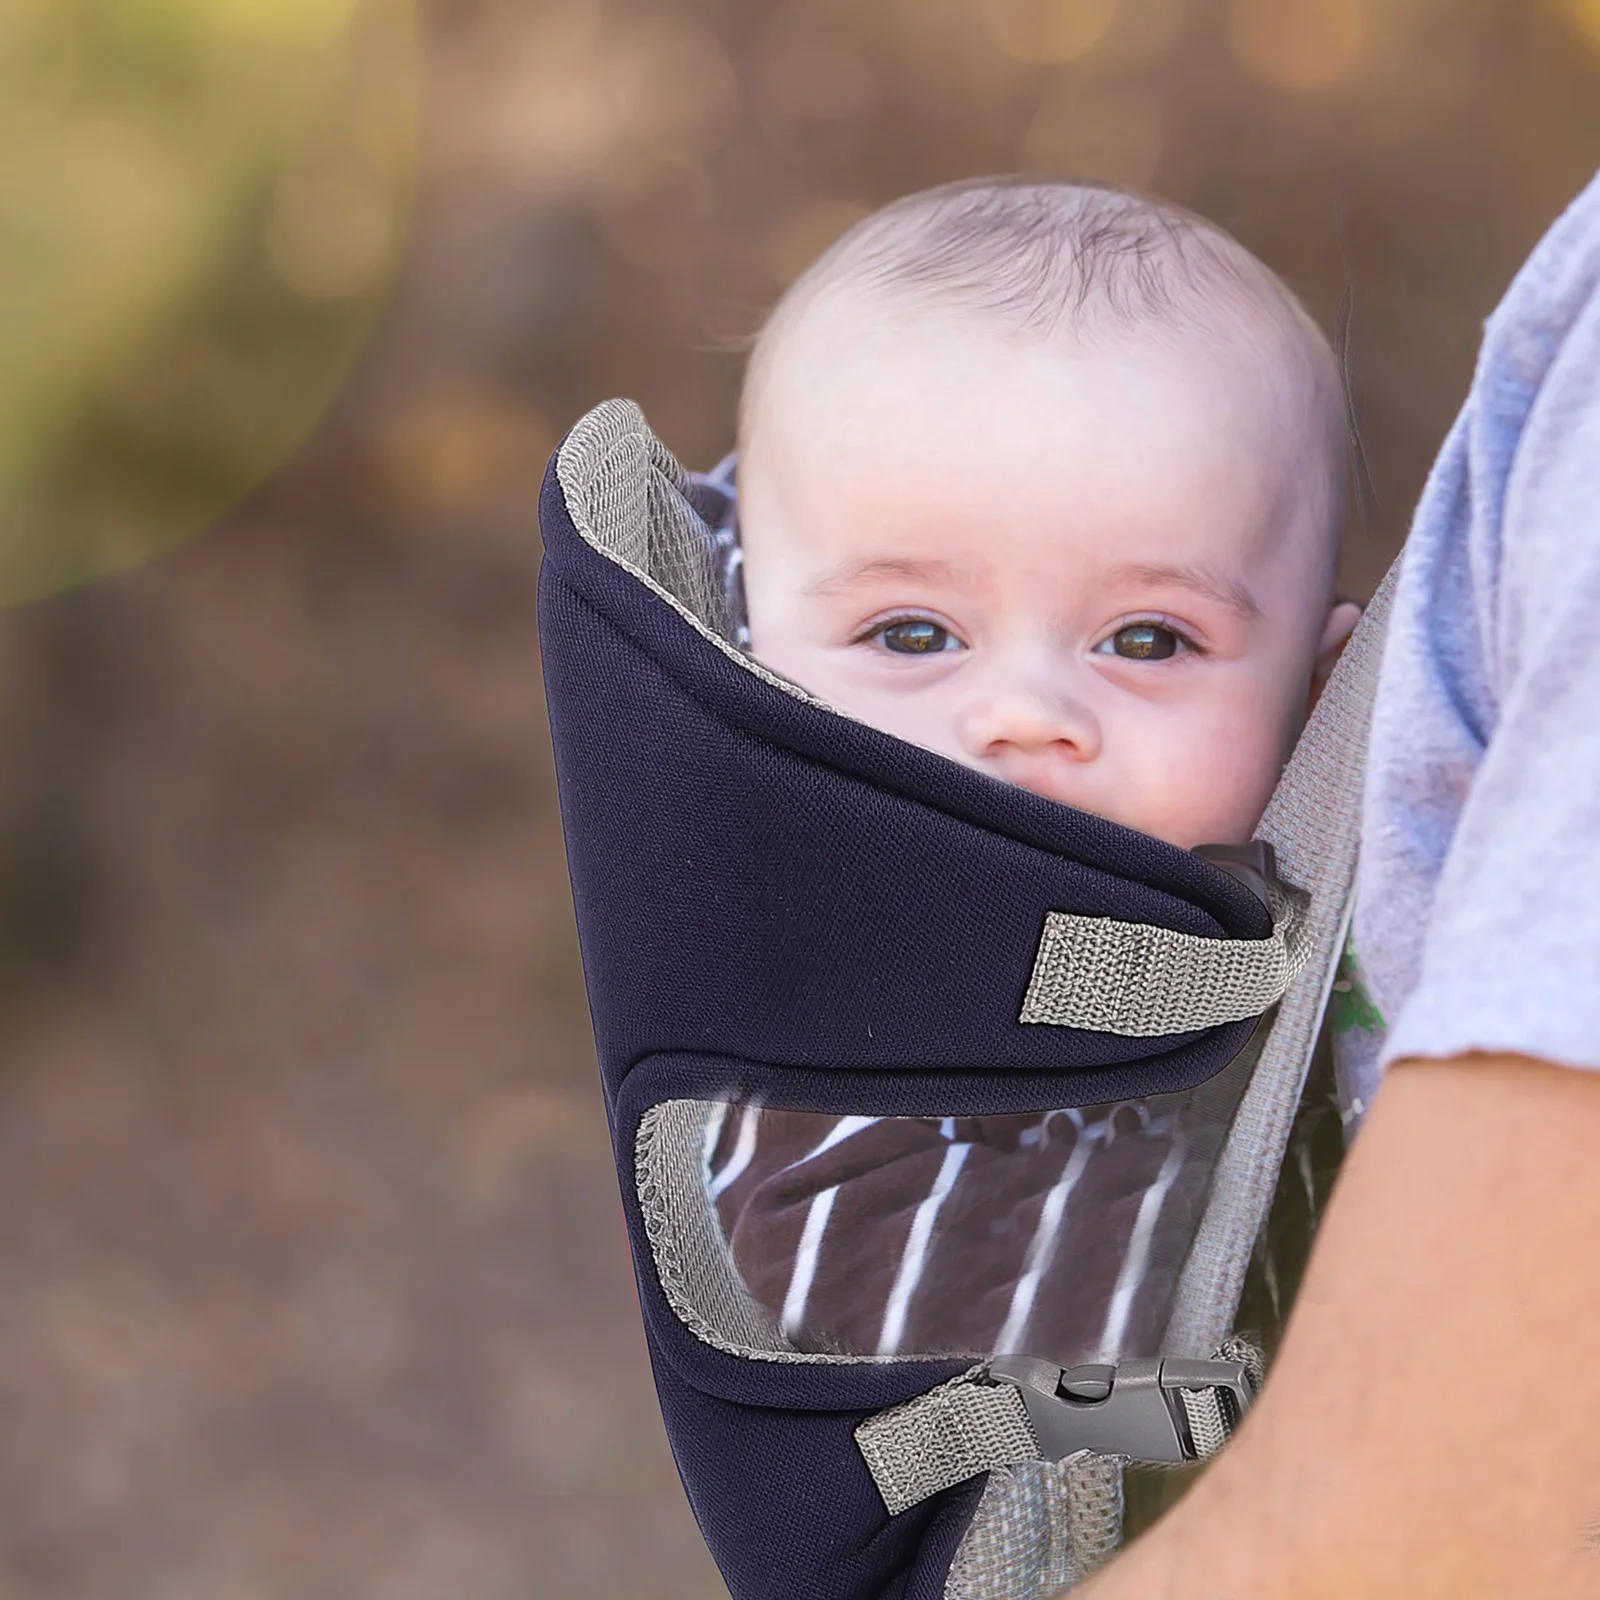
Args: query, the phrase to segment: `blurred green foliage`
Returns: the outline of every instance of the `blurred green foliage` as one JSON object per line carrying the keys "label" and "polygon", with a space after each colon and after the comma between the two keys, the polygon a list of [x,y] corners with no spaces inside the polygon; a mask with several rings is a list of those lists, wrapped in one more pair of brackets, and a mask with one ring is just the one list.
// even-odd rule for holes
{"label": "blurred green foliage", "polygon": [[9,0],[0,11],[0,437],[0,601],[34,597],[138,561],[207,525],[286,457],[324,408],[368,329],[400,241],[414,156],[417,65],[410,0]]}

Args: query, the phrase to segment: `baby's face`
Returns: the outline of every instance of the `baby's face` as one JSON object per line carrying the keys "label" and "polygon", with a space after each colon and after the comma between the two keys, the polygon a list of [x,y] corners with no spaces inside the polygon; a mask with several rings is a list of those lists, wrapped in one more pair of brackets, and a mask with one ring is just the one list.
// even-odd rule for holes
{"label": "baby's face", "polygon": [[1324,530],[1311,496],[1297,492],[1279,418],[1250,396],[1266,385],[1230,382],[1205,352],[1125,338],[1103,347],[1014,337],[975,321],[926,313],[890,324],[864,307],[815,308],[771,364],[741,462],[741,516],[752,653],[847,715],[1023,787],[1185,847],[1249,839],[1305,715],[1312,683],[1354,625],[1354,607],[1329,608]]}

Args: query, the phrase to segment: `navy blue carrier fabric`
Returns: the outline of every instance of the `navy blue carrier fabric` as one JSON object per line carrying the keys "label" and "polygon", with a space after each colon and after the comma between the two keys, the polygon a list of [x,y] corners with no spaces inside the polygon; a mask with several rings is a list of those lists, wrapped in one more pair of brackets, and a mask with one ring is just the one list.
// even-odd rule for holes
{"label": "navy blue carrier fabric", "polygon": [[573,526],[552,464],[542,491],[541,646],[574,901],[602,1080],[663,1416],[695,1514],[736,1600],[936,1600],[982,1483],[979,1479],[890,1519],[856,1448],[852,1431],[866,1417],[955,1375],[964,1363],[798,1364],[741,1358],[701,1341],[673,1312],[657,1279],[632,1174],[639,1118],[669,1098],[721,1099],[840,1114],[988,1115],[1150,1096],[1194,1087],[1224,1067],[1251,1033],[1251,1021],[1155,1040],[1021,1024],[1018,1015],[1047,911],[1103,915],[1205,936],[1266,937],[1269,918],[1247,889],[1193,854],[994,780],[787,694],[731,660],[641,582],[585,542]]}

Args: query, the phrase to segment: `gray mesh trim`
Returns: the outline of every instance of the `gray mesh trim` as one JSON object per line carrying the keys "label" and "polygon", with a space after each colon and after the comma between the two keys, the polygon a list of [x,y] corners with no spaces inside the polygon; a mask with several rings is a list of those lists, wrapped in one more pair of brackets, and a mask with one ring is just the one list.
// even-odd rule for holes
{"label": "gray mesh trim", "polygon": [[1039,1459],[1039,1451],[1020,1391],[1010,1385],[991,1385],[976,1381],[983,1369],[979,1367],[899,1406],[873,1416],[855,1430],[857,1444],[892,1516],[989,1468]]}
{"label": "gray mesh trim", "polygon": [[[1089,1463],[1100,1463],[1102,1459],[1089,1457],[1069,1462],[1036,1461],[993,1470],[947,1576],[943,1600],[1041,1600],[1078,1581],[1080,1573],[1065,1507],[1073,1501],[1091,1501],[1102,1510],[1101,1500],[1072,1492],[1069,1486]],[[1120,1523],[1120,1476],[1116,1477],[1114,1513]]]}
{"label": "gray mesh trim", "polygon": [[659,1282],[671,1308],[689,1330],[705,1344],[744,1358],[795,1364],[842,1365],[897,1363],[910,1360],[951,1359],[907,1352],[891,1355],[810,1352],[795,1349],[771,1315],[750,1296],[732,1262],[730,1250],[705,1189],[699,1154],[715,1103],[677,1099],[652,1106],[641,1119],[635,1138],[635,1180],[644,1226]]}
{"label": "gray mesh trim", "polygon": [[1274,934],[1263,940],[1204,938],[1158,927],[1066,913],[1049,912],[1019,1020],[1144,1037],[1165,1035],[1260,1016],[1281,998],[1310,955],[1303,908],[1292,896],[1276,895]]}
{"label": "gray mesh trim", "polygon": [[1370,712],[1399,563],[1397,559],[1377,591],[1320,698],[1256,834],[1274,846],[1280,875],[1307,895],[1304,916],[1305,965],[1284,996],[1218,1164],[1209,1202],[1177,1289],[1166,1349],[1174,1355],[1201,1356],[1230,1334],[1249,1258],[1267,1214],[1348,925],[1357,849]]}
{"label": "gray mesh trim", "polygon": [[635,1139],[636,1184],[645,1230],[661,1286],[674,1312],[700,1340],[730,1353],[781,1361],[809,1359],[793,1349],[771,1317],[749,1295],[735,1271],[713,1209],[706,1203],[694,1157],[702,1147],[710,1106],[696,1101],[669,1101],[651,1108],[642,1118]]}
{"label": "gray mesh trim", "polygon": [[1085,1453],[1064,1463],[1065,1502],[1063,1515],[1078,1571],[1067,1583],[1087,1578],[1111,1560],[1120,1548],[1124,1510],[1123,1487],[1123,1464],[1121,1459]]}
{"label": "gray mesh trim", "polygon": [[600,553],[628,571],[727,656],[764,681],[805,702],[830,709],[825,702],[762,664],[733,643],[731,621],[711,563],[707,530],[683,496],[688,480],[681,466],[651,432],[637,404],[619,398],[602,403],[579,420],[557,454],[556,471],[568,511],[580,536]]}

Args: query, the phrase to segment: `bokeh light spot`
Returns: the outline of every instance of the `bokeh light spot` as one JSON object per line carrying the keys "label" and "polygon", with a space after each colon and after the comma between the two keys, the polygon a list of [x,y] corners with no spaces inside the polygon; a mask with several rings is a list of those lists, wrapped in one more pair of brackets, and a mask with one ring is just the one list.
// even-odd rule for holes
{"label": "bokeh light spot", "polygon": [[1359,60],[1366,42],[1370,20],[1369,0],[1229,0],[1229,34],[1236,58],[1253,75],[1274,86],[1308,92],[1329,87],[1344,77]]}
{"label": "bokeh light spot", "polygon": [[374,440],[380,464],[398,498],[438,514],[455,515],[508,487],[519,486],[526,492],[535,492],[542,465],[560,437],[541,412],[511,403],[492,392],[445,392],[395,417]]}
{"label": "bokeh light spot", "polygon": [[1119,0],[985,0],[985,16],[992,36],[1009,57],[1024,62],[1070,62],[1088,55],[1106,36],[1116,18]]}
{"label": "bokeh light spot", "polygon": [[693,157],[718,147],[736,124],[739,105],[738,83],[726,53],[715,33],[708,27],[681,16],[635,26],[614,41],[615,75],[607,87],[620,125],[650,154]]}
{"label": "bokeh light spot", "polygon": [[414,165],[418,67],[412,0],[85,0],[79,5],[11,1],[0,34],[0,349],[0,603],[35,597],[141,562],[215,522],[288,458],[321,416],[364,341],[399,251]]}
{"label": "bokeh light spot", "polygon": [[1595,48],[1600,48],[1600,0],[1566,0],[1567,13],[1577,28]]}
{"label": "bokeh light spot", "polygon": [[266,40],[288,41],[315,46],[332,44],[346,33],[356,6],[356,0],[118,0],[117,9],[165,18],[176,26],[193,26],[196,21],[207,21],[215,28]]}
{"label": "bokeh light spot", "polygon": [[1149,187],[1156,173],[1166,141],[1166,106],[1154,89],[1114,89],[1102,83],[1086,84],[1074,78],[1059,83],[1046,97],[1029,128],[1023,148],[1023,163],[1027,170],[1049,176],[1109,182],[1136,189]]}
{"label": "bokeh light spot", "polygon": [[1165,53],[1177,42],[1189,20],[1191,0],[1121,0],[1114,23],[1092,54],[1092,65],[1098,71],[1130,71],[1147,65]]}

